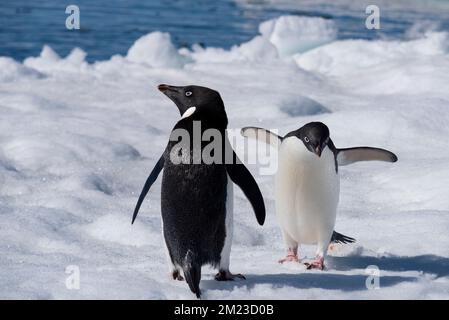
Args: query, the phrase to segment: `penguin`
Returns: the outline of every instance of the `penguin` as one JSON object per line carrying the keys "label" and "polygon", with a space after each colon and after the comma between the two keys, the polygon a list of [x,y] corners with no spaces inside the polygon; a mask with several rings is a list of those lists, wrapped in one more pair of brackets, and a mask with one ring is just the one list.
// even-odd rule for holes
{"label": "penguin", "polygon": [[278,262],[282,263],[288,261],[300,262],[298,254],[298,247],[302,244],[317,244],[315,259],[309,263],[305,263],[307,269],[324,269],[324,262],[330,242],[345,242],[348,237],[351,243],[353,238],[344,236],[334,231],[340,188],[339,166],[347,165],[355,162],[375,160],[390,162],[394,162],[398,160],[397,156],[388,150],[370,147],[357,147],[340,149],[336,148],[330,136],[328,127],[323,122],[311,122],[298,129],[289,133],[284,138],[264,129],[255,127],[244,127],[241,132],[243,136],[256,139],[278,147],[279,152],[278,169],[275,179],[275,202],[277,216],[287,250],[287,256]]}
{"label": "penguin", "polygon": [[[229,271],[231,246],[233,233],[233,182],[239,186],[251,204],[259,224],[263,225],[265,218],[265,204],[260,190],[254,178],[232,149],[226,134],[228,120],[223,101],[217,91],[204,87],[191,85],[187,86],[174,86],[162,84],[157,88],[176,104],[182,118],[175,124],[165,150],[150,174],[139,197],[133,214],[132,223],[134,223],[144,198],[162,170],[161,200],[162,232],[166,246],[170,273],[174,280],[183,280],[182,273],[191,291],[199,298],[201,297],[200,283],[202,266],[208,264],[219,269],[214,279],[220,281],[239,279],[246,279],[242,274],[233,274]],[[210,131],[217,133],[222,142],[215,145],[220,146],[211,152],[208,148],[208,139],[200,139]],[[215,161],[206,161],[201,155],[208,151],[214,156]],[[182,139],[183,132],[187,134],[188,139]]]}

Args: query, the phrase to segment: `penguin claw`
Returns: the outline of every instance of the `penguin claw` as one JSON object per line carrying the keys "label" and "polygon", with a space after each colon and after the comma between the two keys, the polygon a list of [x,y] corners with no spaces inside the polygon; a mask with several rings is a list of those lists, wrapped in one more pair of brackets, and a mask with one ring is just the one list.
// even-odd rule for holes
{"label": "penguin claw", "polygon": [[305,264],[307,270],[315,269],[324,270],[324,259],[320,257],[317,257],[315,260],[310,263],[304,263],[304,266]]}
{"label": "penguin claw", "polygon": [[322,271],[323,269],[324,271],[324,265],[321,265],[313,263],[305,263],[305,265],[307,270],[317,269]]}
{"label": "penguin claw", "polygon": [[176,270],[177,271],[173,271],[172,274],[172,276],[173,280],[184,281],[184,279],[180,273],[180,272]]}
{"label": "penguin claw", "polygon": [[227,271],[219,271],[215,276],[215,280],[220,281],[233,281],[237,279],[247,280],[246,279],[246,277],[241,274],[232,274],[231,272]]}

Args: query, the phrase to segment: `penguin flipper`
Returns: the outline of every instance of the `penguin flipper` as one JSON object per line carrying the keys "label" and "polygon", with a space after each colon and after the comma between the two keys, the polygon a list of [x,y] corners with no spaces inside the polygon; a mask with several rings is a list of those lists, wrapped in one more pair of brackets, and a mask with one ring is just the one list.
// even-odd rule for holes
{"label": "penguin flipper", "polygon": [[164,166],[164,158],[165,157],[161,156],[146,181],[140,195],[135,208],[132,219],[132,224],[133,224],[136,218],[142,203],[146,196],[153,183],[154,183]]}
{"label": "penguin flipper", "polygon": [[237,156],[233,150],[233,160],[231,164],[226,164],[226,170],[229,176],[233,182],[239,186],[251,204],[255,213],[257,221],[260,225],[264,224],[266,214],[264,200],[260,190],[254,178],[250,172],[240,160]]}
{"label": "penguin flipper", "polygon": [[271,145],[275,147],[279,147],[279,146],[283,139],[284,138],[268,130],[262,128],[256,127],[245,127],[241,129],[241,135],[245,137],[254,139]]}
{"label": "penguin flipper", "polygon": [[342,166],[350,164],[361,161],[376,161],[395,162],[398,160],[397,156],[393,153],[387,150],[379,148],[367,147],[354,147],[352,148],[337,149],[337,158],[338,165]]}

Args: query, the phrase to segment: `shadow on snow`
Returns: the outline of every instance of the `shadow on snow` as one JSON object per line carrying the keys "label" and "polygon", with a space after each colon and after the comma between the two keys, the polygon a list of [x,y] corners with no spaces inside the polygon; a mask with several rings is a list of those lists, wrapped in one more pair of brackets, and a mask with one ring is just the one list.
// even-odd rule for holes
{"label": "shadow on snow", "polygon": [[411,257],[390,256],[382,257],[360,256],[336,257],[329,257],[328,263],[329,271],[320,272],[303,270],[297,273],[261,274],[246,274],[247,281],[233,281],[225,283],[220,283],[213,280],[202,280],[202,286],[204,289],[215,290],[232,290],[239,287],[246,287],[250,289],[259,284],[270,284],[273,288],[292,287],[300,289],[317,288],[331,290],[354,291],[366,289],[366,282],[368,275],[364,273],[356,275],[339,274],[329,273],[333,270],[340,271],[350,271],[356,269],[364,269],[371,265],[377,266],[380,270],[380,287],[387,287],[396,285],[405,282],[414,282],[419,278],[412,276],[390,275],[382,275],[382,271],[395,272],[415,271],[429,274],[433,274],[439,277],[449,276],[449,258],[442,257],[434,255],[422,255]]}

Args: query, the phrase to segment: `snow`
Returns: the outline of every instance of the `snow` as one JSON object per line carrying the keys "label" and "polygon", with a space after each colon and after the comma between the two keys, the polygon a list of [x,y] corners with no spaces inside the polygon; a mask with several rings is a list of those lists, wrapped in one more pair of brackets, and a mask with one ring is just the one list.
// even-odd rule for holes
{"label": "snow", "polygon": [[28,68],[17,62],[13,59],[8,57],[0,57],[0,71],[1,69],[0,77],[0,81],[3,82],[15,81],[17,79],[28,77],[35,78],[43,76],[38,72],[30,68]]}
{"label": "snow", "polygon": [[85,61],[86,53],[82,49],[78,48],[74,48],[66,58],[62,59],[59,56],[50,46],[44,45],[44,46],[39,57],[29,57],[24,60],[23,65],[34,69],[40,71],[44,72],[53,73],[63,70],[63,71],[77,73],[87,69],[89,64]]}
{"label": "snow", "polygon": [[[85,61],[86,53],[76,47],[68,57],[60,57],[46,45],[39,57],[29,57],[22,63],[0,56],[0,247],[0,298],[76,299],[108,298],[113,299],[193,299],[186,283],[170,281],[161,231],[160,210],[160,178],[153,186],[134,225],[130,225],[134,205],[147,176],[163,151],[171,129],[179,117],[176,107],[155,88],[160,83],[179,85],[198,84],[219,90],[225,102],[231,129],[254,125],[278,130],[282,135],[313,120],[326,122],[337,147],[368,145],[390,149],[399,156],[398,163],[361,163],[341,168],[341,193],[336,230],[357,239],[355,245],[337,246],[328,258],[326,271],[308,271],[300,264],[279,265],[276,260],[285,254],[274,211],[273,175],[262,175],[261,166],[249,165],[266,199],[267,217],[264,227],[258,226],[248,201],[236,187],[235,196],[235,233],[231,257],[231,271],[244,273],[248,280],[225,283],[213,281],[214,270],[204,267],[201,285],[205,299],[346,299],[449,298],[449,157],[447,136],[449,132],[449,54],[447,33],[429,30],[408,40],[337,40],[329,37],[322,44],[310,39],[321,39],[333,27],[322,19],[282,17],[261,26],[262,34],[250,41],[230,49],[193,47],[175,50],[168,34],[153,33],[136,40],[126,56],[114,55],[111,59],[90,64]],[[78,266],[80,271],[80,290],[66,289],[67,266]],[[380,271],[380,289],[368,290],[366,267],[376,265]],[[312,258],[315,247],[307,246],[300,249],[303,257]],[[238,138],[237,153],[245,159],[243,138]]]}
{"label": "snow", "polygon": [[281,16],[281,17],[263,22],[259,27],[260,33],[272,43],[277,49],[281,56],[287,56],[296,53],[306,51],[332,41],[336,38],[337,32],[336,28],[332,20],[328,20],[323,18],[315,17]]}
{"label": "snow", "polygon": [[183,59],[172,43],[170,33],[153,32],[138,39],[129,49],[126,57],[129,61],[137,63],[145,63],[153,67],[165,67],[172,68],[181,67],[183,64]]}

